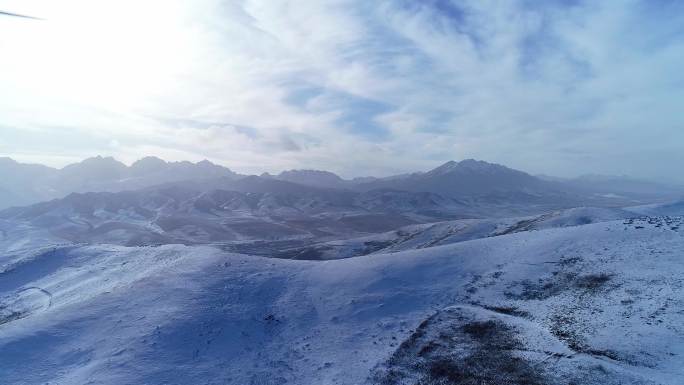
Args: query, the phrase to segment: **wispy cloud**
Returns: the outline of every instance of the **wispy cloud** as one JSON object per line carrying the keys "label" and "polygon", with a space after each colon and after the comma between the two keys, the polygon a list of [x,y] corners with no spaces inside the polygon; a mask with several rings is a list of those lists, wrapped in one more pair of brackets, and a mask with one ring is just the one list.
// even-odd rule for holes
{"label": "wispy cloud", "polygon": [[326,168],[348,175],[385,174],[429,167],[442,160],[472,157],[495,161],[535,172],[566,174],[586,172],[663,176],[674,172],[674,164],[681,164],[684,147],[684,115],[680,106],[684,91],[684,12],[679,2],[625,1],[593,2],[571,1],[405,1],[315,0],[153,1],[142,7],[132,0],[96,7],[83,0],[65,0],[58,8],[46,1],[8,1],[5,9],[44,16],[48,22],[22,24],[20,20],[0,20],[0,47],[0,114],[3,125],[30,137],[32,130],[40,130],[43,139],[15,141],[4,127],[0,151],[11,155],[63,150],[68,155],[112,154],[130,161],[148,152],[166,157],[209,158],[242,171],[254,172],[304,166]]}

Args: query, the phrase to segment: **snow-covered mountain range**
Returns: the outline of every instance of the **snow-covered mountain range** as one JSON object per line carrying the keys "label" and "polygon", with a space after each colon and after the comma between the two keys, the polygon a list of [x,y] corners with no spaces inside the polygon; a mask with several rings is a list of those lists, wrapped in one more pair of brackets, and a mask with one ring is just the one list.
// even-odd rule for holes
{"label": "snow-covered mountain range", "polygon": [[[291,171],[276,175],[245,176],[209,163],[169,163],[148,157],[129,167],[104,157],[60,170],[2,161],[24,171],[10,175],[28,190],[52,186],[45,196],[53,200],[0,210],[0,384],[330,384],[409,385],[478,384],[683,384],[682,360],[684,353],[684,202],[658,203],[669,195],[604,196],[480,161],[450,162],[431,171],[380,179],[345,180],[325,171]],[[17,187],[12,194],[29,199]]]}
{"label": "snow-covered mountain range", "polygon": [[112,158],[98,156],[58,169],[37,165],[19,163],[9,158],[0,158],[0,209],[31,204],[51,199],[62,198],[73,192],[114,192],[140,189],[166,183],[179,182],[193,183],[217,180],[236,180],[246,178],[288,182],[303,186],[328,189],[361,191],[392,190],[433,193],[448,198],[467,200],[472,204],[494,205],[498,204],[509,205],[513,204],[536,205],[544,209],[571,207],[580,205],[613,206],[671,200],[684,195],[684,187],[621,178],[589,177],[567,180],[558,178],[538,177],[500,165],[471,159],[458,162],[450,161],[430,171],[398,175],[384,178],[364,177],[347,180],[327,171],[311,170],[287,170],[277,175],[263,174],[259,176],[240,175],[225,167],[217,165],[205,160],[197,163],[186,162],[167,162],[154,157],[145,157],[128,166]]}
{"label": "snow-covered mountain range", "polygon": [[51,199],[60,198],[74,192],[110,192],[137,189],[174,181],[203,179],[221,177],[232,178],[238,175],[232,171],[207,161],[195,163],[185,161],[179,162],[166,162],[156,157],[145,157],[128,166],[110,157],[98,156],[57,169],[39,165],[19,163],[9,158],[0,158],[0,208],[31,204]]}

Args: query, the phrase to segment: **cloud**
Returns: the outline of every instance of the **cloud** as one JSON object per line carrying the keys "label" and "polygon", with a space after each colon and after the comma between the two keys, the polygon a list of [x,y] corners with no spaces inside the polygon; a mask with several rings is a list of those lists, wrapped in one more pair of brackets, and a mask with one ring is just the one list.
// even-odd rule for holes
{"label": "cloud", "polygon": [[[45,1],[9,1],[6,8],[38,15],[51,21],[40,25],[0,20],[0,27],[13,30],[0,38],[0,48],[9,56],[0,65],[0,112],[4,125],[28,135],[38,129],[54,142],[1,139],[2,151],[9,154],[51,152],[70,156],[101,151],[130,160],[148,154],[213,160],[245,172],[277,171],[289,167],[326,168],[351,176],[373,173],[381,175],[431,167],[444,160],[475,157],[545,174],[610,173],[660,177],[672,174],[684,148],[684,115],[678,102],[684,95],[682,6],[678,2],[488,1],[405,1],[315,0],[151,1],[138,8],[132,0],[114,2],[100,9],[83,0],[67,0],[58,8]],[[59,137],[79,137],[77,146]]]}

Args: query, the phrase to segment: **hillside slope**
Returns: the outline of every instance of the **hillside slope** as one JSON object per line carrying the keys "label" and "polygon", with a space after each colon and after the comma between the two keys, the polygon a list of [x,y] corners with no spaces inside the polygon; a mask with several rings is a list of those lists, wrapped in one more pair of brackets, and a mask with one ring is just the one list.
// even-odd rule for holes
{"label": "hillside slope", "polygon": [[174,246],[128,248],[119,246],[24,247],[0,256],[0,384],[111,384],[134,383],[167,384],[440,384],[460,378],[498,383],[563,384],[680,384],[684,379],[681,361],[684,350],[684,262],[684,237],[674,224],[663,226],[665,219],[653,218],[649,220],[615,221],[563,228],[529,231],[412,251],[321,262],[282,260],[223,253],[213,248]]}
{"label": "hillside slope", "polygon": [[62,199],[0,211],[0,218],[8,223],[6,231],[13,233],[23,225],[49,231],[53,236],[75,243],[107,243],[131,246],[177,243],[190,244],[222,243],[238,241],[265,240],[274,241],[285,240],[332,239],[388,231],[406,225],[467,216],[469,209],[457,201],[432,194],[391,191],[356,192],[315,188],[287,182],[248,177],[237,181],[215,179],[204,184],[184,182],[125,192],[74,193]]}
{"label": "hillside slope", "polygon": [[640,215],[635,212],[612,208],[579,207],[571,209],[556,211],[540,215],[524,217],[481,219],[467,219],[412,225],[384,233],[355,238],[321,242],[283,249],[272,255],[281,258],[306,259],[337,259],[374,254],[381,254],[433,247],[483,238],[498,236],[520,232],[581,225],[632,218]]}

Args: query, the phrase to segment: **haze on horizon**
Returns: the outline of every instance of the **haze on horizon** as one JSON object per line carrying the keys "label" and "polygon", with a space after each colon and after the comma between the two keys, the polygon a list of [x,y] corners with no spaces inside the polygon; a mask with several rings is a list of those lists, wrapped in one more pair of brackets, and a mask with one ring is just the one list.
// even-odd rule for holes
{"label": "haze on horizon", "polygon": [[684,182],[679,170],[684,161],[684,72],[684,3],[666,1],[550,2],[412,1],[197,1],[95,2],[83,0],[0,0],[0,10],[45,19],[37,20],[0,16],[0,156],[59,167],[95,155],[112,156],[128,163],[149,154],[168,160],[208,160],[247,174],[296,168],[327,169],[346,177],[390,174],[429,169],[444,161],[477,158],[538,174],[573,176],[580,174],[612,174]]}

